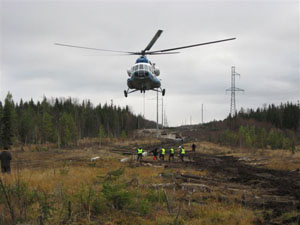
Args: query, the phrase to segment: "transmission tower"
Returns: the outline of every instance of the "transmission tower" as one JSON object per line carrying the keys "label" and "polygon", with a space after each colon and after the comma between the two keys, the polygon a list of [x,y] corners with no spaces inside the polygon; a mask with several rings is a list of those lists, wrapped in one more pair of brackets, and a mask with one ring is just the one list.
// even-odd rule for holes
{"label": "transmission tower", "polygon": [[236,113],[236,107],[235,92],[240,91],[244,92],[243,91],[245,90],[235,87],[235,78],[236,76],[240,76],[240,74],[239,74],[235,71],[235,67],[233,65],[231,68],[231,88],[226,89],[226,91],[231,91],[231,99],[230,112],[230,116],[234,116]]}

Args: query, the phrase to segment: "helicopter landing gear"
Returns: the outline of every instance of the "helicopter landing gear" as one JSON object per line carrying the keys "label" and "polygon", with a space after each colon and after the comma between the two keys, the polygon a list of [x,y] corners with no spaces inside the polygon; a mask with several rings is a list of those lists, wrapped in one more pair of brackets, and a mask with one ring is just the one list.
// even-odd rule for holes
{"label": "helicopter landing gear", "polygon": [[151,89],[151,90],[162,93],[162,97],[163,96],[165,95],[165,91],[167,90],[160,88],[156,88],[158,89]]}
{"label": "helicopter landing gear", "polygon": [[138,91],[140,91],[135,89],[136,90],[131,90],[131,92],[129,88],[126,92],[126,90],[124,90],[124,95],[127,99],[128,95],[128,94]]}
{"label": "helicopter landing gear", "polygon": [[166,95],[165,94],[165,89],[160,88],[160,92],[158,89],[157,91],[162,93],[162,96]]}

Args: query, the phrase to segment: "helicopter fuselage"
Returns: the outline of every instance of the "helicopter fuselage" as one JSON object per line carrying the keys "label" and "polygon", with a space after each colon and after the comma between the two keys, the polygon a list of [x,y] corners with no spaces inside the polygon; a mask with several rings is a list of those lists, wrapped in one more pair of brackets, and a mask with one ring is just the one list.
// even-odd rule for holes
{"label": "helicopter fuselage", "polygon": [[161,87],[161,83],[154,73],[155,68],[154,68],[152,64],[148,63],[137,63],[131,68],[130,73],[130,77],[127,81],[128,88],[130,89],[134,89],[143,91],[150,90]]}

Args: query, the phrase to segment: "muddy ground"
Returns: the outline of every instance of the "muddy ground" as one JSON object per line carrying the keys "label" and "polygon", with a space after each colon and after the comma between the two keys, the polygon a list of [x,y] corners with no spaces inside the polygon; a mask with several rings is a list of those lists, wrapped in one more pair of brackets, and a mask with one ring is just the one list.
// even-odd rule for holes
{"label": "muddy ground", "polygon": [[[227,201],[234,196],[240,196],[234,200],[239,201],[245,206],[254,209],[259,209],[263,210],[264,222],[256,221],[255,224],[285,224],[300,224],[300,175],[300,171],[281,171],[263,168],[260,161],[253,160],[248,157],[236,158],[232,156],[225,156],[211,155],[194,152],[190,152],[186,158],[186,162],[182,163],[178,158],[176,162],[163,162],[143,161],[147,163],[162,165],[166,168],[193,168],[200,171],[207,171],[206,176],[194,176],[190,174],[180,174],[175,177],[177,182],[182,182],[200,184],[204,187],[203,191],[213,191],[219,193],[217,197],[219,201]],[[285,220],[282,215],[294,211],[298,211],[299,215]]]}
{"label": "muddy ground", "polygon": [[[246,207],[263,212],[263,223],[259,219],[254,223],[259,224],[300,224],[300,170],[288,171],[269,169],[265,167],[266,160],[263,157],[254,159],[248,157],[239,157],[229,156],[222,154],[204,154],[200,152],[193,152],[189,151],[183,164],[178,158],[173,162],[154,161],[148,158],[143,160],[141,166],[162,166],[166,168],[176,168],[181,169],[192,168],[196,171],[206,171],[205,176],[195,176],[191,174],[173,174],[165,175],[168,179],[166,187],[173,188],[172,181],[174,185],[183,184],[181,187],[191,187],[193,192],[196,190],[204,192],[211,192],[218,193],[216,198],[220,201],[237,201]],[[293,216],[285,219],[283,215],[291,212],[298,212],[298,216]],[[172,144],[165,143],[165,148],[168,149]],[[157,146],[147,146],[147,149],[153,149]]]}

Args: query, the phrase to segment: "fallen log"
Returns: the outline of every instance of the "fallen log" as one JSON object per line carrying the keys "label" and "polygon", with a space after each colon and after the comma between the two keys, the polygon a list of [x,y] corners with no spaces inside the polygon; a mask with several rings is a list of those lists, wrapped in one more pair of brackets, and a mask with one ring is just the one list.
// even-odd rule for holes
{"label": "fallen log", "polygon": [[202,179],[205,177],[201,176],[194,175],[188,174],[181,174],[182,177],[189,178],[198,179]]}
{"label": "fallen log", "polygon": [[174,188],[186,190],[192,190],[193,192],[197,191],[206,192],[210,192],[211,190],[211,188],[207,185],[203,184],[187,183],[183,182],[185,183],[178,184],[180,183],[169,183],[151,184],[145,186],[153,188],[157,189],[162,188]]}
{"label": "fallen log", "polygon": [[131,159],[128,157],[126,158],[124,158],[119,161],[123,163],[129,161]]}
{"label": "fallen log", "polygon": [[183,178],[189,178],[199,180],[205,180],[215,182],[222,182],[222,181],[212,178],[210,178],[206,176],[200,176],[188,174],[181,174],[180,176]]}
{"label": "fallen log", "polygon": [[133,152],[120,150],[115,149],[111,149],[113,150],[110,150],[111,152],[120,154],[125,155],[133,155]]}
{"label": "fallen log", "polygon": [[181,183],[180,186],[184,189],[190,190],[191,188],[193,191],[193,192],[197,190],[200,191],[210,192],[211,190],[207,185],[203,184],[187,183]]}
{"label": "fallen log", "polygon": [[163,190],[163,194],[164,193],[167,204],[169,214],[173,213],[172,212],[168,197],[168,196],[165,190]]}
{"label": "fallen log", "polygon": [[122,155],[132,155],[134,153],[130,152],[122,152]]}
{"label": "fallen log", "polygon": [[176,187],[176,184],[174,183],[162,183],[160,184],[152,184],[148,185],[148,187],[157,188],[172,188]]}
{"label": "fallen log", "polygon": [[142,163],[143,166],[152,167],[154,166],[150,163]]}

